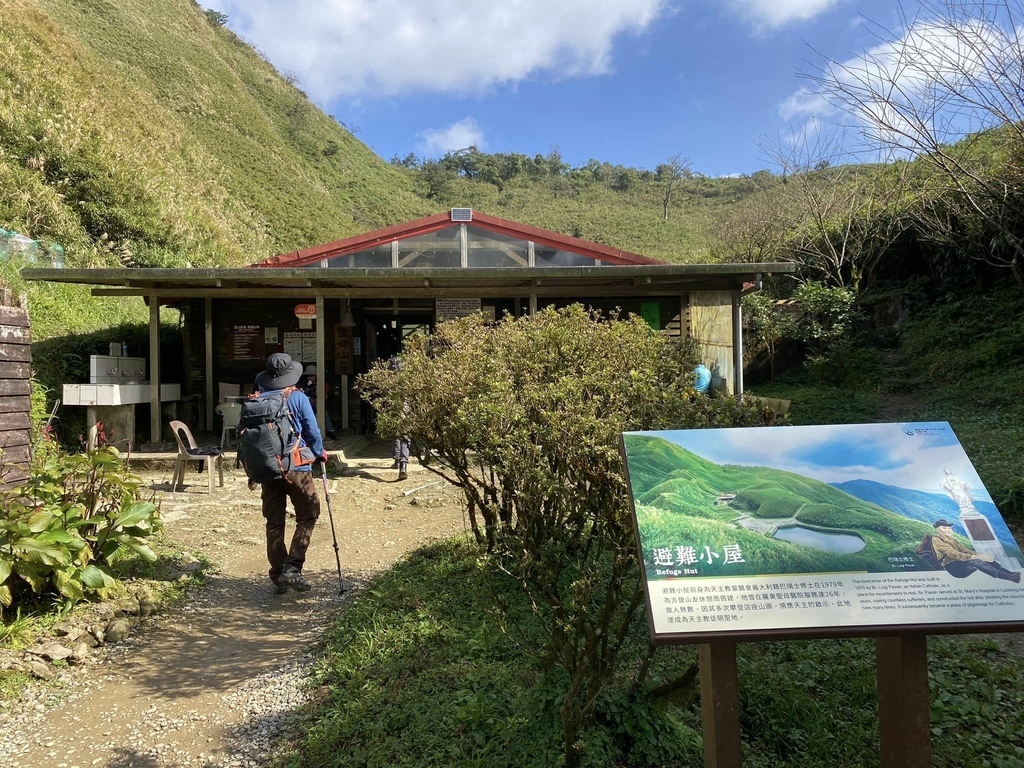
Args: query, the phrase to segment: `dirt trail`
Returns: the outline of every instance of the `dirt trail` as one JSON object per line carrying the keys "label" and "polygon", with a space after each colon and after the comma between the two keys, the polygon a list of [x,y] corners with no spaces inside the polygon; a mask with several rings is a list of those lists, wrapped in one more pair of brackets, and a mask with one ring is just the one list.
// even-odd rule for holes
{"label": "dirt trail", "polygon": [[[167,538],[206,553],[219,564],[219,572],[186,605],[156,619],[149,619],[126,641],[97,654],[92,663],[64,671],[64,695],[31,699],[3,723],[0,764],[14,768],[83,768],[87,766],[161,768],[263,765],[267,748],[281,729],[287,714],[305,699],[299,684],[307,661],[303,654],[319,636],[331,615],[343,606],[353,591],[340,597],[330,528],[325,505],[309,551],[305,571],[313,587],[310,592],[274,595],[268,579],[258,493],[248,491],[242,473],[231,473],[211,498],[200,475],[188,474],[193,485],[178,493],[166,492],[169,472],[144,474],[161,493]],[[435,482],[436,476],[412,466],[409,479],[399,484],[387,458],[372,457],[351,461],[345,475],[328,481],[347,586],[356,589],[370,577],[425,541],[464,530],[463,513],[458,494],[447,484],[434,484],[405,496],[402,492]]]}

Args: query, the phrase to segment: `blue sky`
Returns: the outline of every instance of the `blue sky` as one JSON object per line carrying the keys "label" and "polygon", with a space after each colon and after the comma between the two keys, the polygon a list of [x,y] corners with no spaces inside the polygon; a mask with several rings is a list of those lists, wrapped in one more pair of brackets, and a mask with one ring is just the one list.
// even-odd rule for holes
{"label": "blue sky", "polygon": [[974,498],[981,501],[993,501],[948,423],[944,422],[922,423],[845,425],[673,431],[653,433],[665,438],[708,460],[721,464],[771,467],[830,483],[861,479],[931,493],[942,494],[941,486],[946,466],[971,488]]}
{"label": "blue sky", "polygon": [[227,14],[229,26],[265,54],[280,71],[295,75],[301,87],[326,111],[357,131],[356,136],[386,160],[395,155],[435,156],[472,144],[487,152],[547,153],[556,146],[570,165],[584,164],[591,158],[622,165],[652,168],[678,152],[694,171],[713,176],[749,173],[774,165],[758,144],[761,137],[784,141],[810,119],[838,118],[823,105],[800,91],[810,85],[796,73],[814,69],[818,51],[840,61],[851,61],[880,43],[866,18],[899,35],[901,24],[895,3],[871,0],[430,0],[204,0],[205,5]]}

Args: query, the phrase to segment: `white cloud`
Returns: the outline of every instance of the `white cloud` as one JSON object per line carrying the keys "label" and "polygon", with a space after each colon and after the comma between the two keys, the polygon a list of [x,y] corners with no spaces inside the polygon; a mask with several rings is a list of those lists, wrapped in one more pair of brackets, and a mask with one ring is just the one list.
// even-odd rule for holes
{"label": "white cloud", "polygon": [[731,4],[739,14],[756,27],[763,29],[776,29],[792,22],[812,19],[837,4],[838,0],[730,0]]}
{"label": "white cloud", "polygon": [[[918,148],[927,144],[925,136],[938,130],[949,131],[948,140],[985,126],[987,108],[1001,100],[990,87],[992,74],[1012,80],[1021,72],[1022,45],[1017,31],[985,19],[939,19],[918,21],[889,39],[843,62],[831,63],[824,74],[826,80],[834,78],[833,90],[846,92],[848,97],[837,96],[862,126],[866,137],[880,144]],[[784,119],[829,118],[840,111],[820,95],[803,88],[790,95],[778,108]]]}
{"label": "white cloud", "polygon": [[810,117],[818,117],[832,114],[836,110],[822,96],[805,89],[800,89],[785,100],[779,107],[779,115],[787,120]]}
{"label": "white cloud", "polygon": [[467,117],[442,129],[428,129],[419,134],[421,153],[428,156],[435,156],[442,155],[449,151],[463,149],[473,146],[482,151],[484,145],[484,137],[481,129],[474,118]]}
{"label": "white cloud", "polygon": [[279,69],[296,72],[304,89],[321,102],[340,96],[382,96],[416,92],[454,93],[477,92],[499,84],[514,83],[542,72],[554,78],[606,74],[612,70],[612,42],[621,34],[643,32],[666,8],[667,0],[506,0],[502,2],[468,3],[463,0],[325,0],[210,0],[210,4],[228,15],[231,28],[261,49]]}

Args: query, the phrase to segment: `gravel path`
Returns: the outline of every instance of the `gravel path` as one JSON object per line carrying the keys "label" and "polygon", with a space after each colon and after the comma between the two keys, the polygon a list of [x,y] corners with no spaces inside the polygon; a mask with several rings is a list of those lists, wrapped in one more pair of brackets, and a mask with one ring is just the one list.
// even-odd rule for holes
{"label": "gravel path", "polygon": [[[22,705],[0,713],[0,765],[16,768],[83,768],[95,766],[110,768],[229,768],[266,766],[269,749],[288,730],[290,717],[310,696],[302,681],[314,655],[313,647],[331,618],[369,578],[423,542],[464,529],[462,508],[455,490],[439,483],[405,496],[403,492],[437,480],[417,466],[404,484],[395,481],[396,472],[385,469],[390,461],[360,461],[342,477],[331,480],[331,497],[348,592],[340,596],[330,530],[325,507],[309,550],[305,572],[313,587],[310,592],[274,595],[267,576],[258,493],[248,492],[242,475],[231,475],[211,498],[199,479],[182,493],[162,493],[167,538],[205,552],[218,563],[219,572],[184,605],[167,615],[148,620],[124,642],[98,650],[83,666],[65,667],[53,682],[34,685],[24,693]],[[168,477],[150,476],[155,488],[163,488]]]}

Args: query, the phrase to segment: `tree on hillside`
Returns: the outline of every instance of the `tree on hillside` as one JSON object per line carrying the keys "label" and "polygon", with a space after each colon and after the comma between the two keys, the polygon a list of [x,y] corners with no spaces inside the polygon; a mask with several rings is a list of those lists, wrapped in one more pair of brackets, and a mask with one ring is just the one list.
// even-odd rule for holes
{"label": "tree on hillside", "polygon": [[664,184],[663,205],[663,221],[669,221],[669,208],[673,191],[681,180],[690,173],[689,159],[682,157],[681,153],[675,153],[667,159],[666,163],[659,165],[656,170],[656,178]]}
{"label": "tree on hillside", "polygon": [[909,228],[911,220],[907,208],[912,191],[904,163],[888,167],[851,164],[844,149],[845,137],[842,131],[827,133],[808,129],[796,131],[788,140],[760,141],[761,150],[778,165],[787,183],[772,194],[776,204],[785,213],[782,252],[802,264],[806,278],[823,280],[833,286],[851,288],[855,294],[860,292],[864,278],[870,274],[892,244]]}
{"label": "tree on hillside", "polygon": [[[790,217],[785,199],[777,193],[778,179],[767,170],[760,170],[750,177],[757,190],[724,209],[713,218],[714,238],[711,251],[716,260],[754,263],[784,260],[782,245]],[[698,186],[705,181],[697,174]]]}
{"label": "tree on hillside", "polygon": [[229,17],[225,14],[212,9],[204,10],[204,14],[210,24],[216,27],[221,27],[227,24]]}
{"label": "tree on hillside", "polygon": [[429,199],[443,201],[450,192],[456,178],[456,173],[441,161],[435,160],[425,160],[419,167],[420,176],[425,186],[425,194]]}
{"label": "tree on hillside", "polygon": [[[858,58],[840,63],[823,55],[820,70],[808,76],[825,100],[851,115],[869,145],[901,157],[916,157],[933,169],[938,193],[953,216],[927,217],[940,241],[951,236],[943,222],[963,224],[963,216],[970,216],[982,225],[983,247],[970,250],[971,257],[1009,271],[1024,292],[1024,151],[1024,37],[1020,33],[1024,4],[1021,0],[922,0],[920,9],[912,19],[902,14],[902,30],[892,30],[873,25],[880,43]],[[979,149],[997,131],[1004,148],[988,158]]]}

